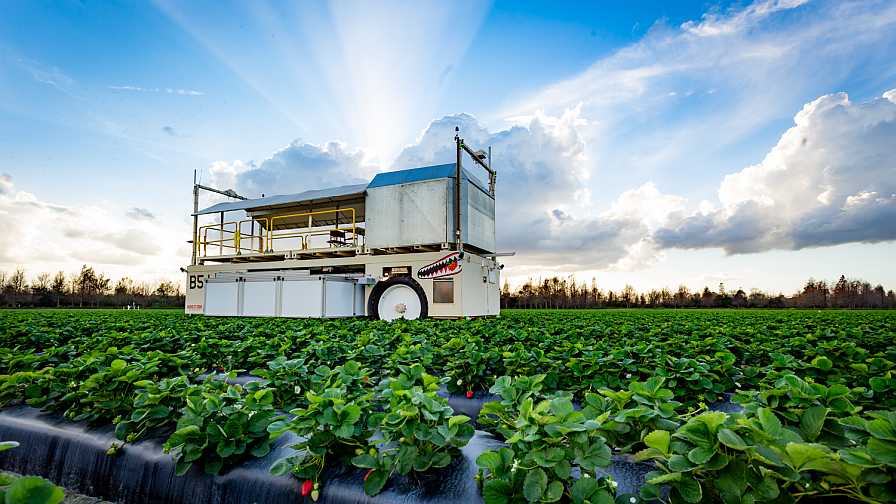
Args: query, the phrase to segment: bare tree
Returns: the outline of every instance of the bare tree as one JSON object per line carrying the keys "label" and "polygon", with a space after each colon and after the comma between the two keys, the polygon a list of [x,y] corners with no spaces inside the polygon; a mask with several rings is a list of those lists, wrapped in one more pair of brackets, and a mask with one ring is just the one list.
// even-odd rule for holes
{"label": "bare tree", "polygon": [[43,294],[48,293],[51,281],[49,273],[44,272],[38,275],[32,283],[31,287],[33,292],[36,294]]}
{"label": "bare tree", "polygon": [[25,294],[28,287],[24,268],[19,267],[15,271],[9,278],[7,286],[11,293],[17,295]]}
{"label": "bare tree", "polygon": [[57,307],[61,306],[61,301],[66,292],[67,283],[65,273],[59,270],[53,278],[50,288]]}

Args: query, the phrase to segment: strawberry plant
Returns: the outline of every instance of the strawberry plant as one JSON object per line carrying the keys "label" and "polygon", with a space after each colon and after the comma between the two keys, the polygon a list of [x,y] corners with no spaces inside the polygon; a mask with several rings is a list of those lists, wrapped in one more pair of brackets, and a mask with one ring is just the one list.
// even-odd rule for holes
{"label": "strawberry plant", "polygon": [[609,479],[595,480],[596,468],[609,466],[611,452],[600,432],[600,423],[575,410],[571,401],[564,397],[534,402],[532,396],[522,400],[517,410],[513,433],[506,441],[510,449],[485,452],[478,457],[477,464],[480,468],[479,478],[483,481],[483,495],[487,503],[525,502],[556,502],[562,499],[574,502],[613,502],[615,493]]}
{"label": "strawberry plant", "polygon": [[136,382],[155,379],[159,374],[166,375],[180,368],[180,360],[157,352],[151,352],[139,358],[123,355],[133,360],[131,362],[118,358],[85,379],[76,390],[69,393],[63,400],[72,403],[64,415],[76,421],[85,420],[91,423],[107,422],[132,411]]}
{"label": "strawberry plant", "polygon": [[602,389],[599,394],[586,394],[583,412],[588,418],[606,418],[602,423],[602,431],[612,445],[622,452],[629,452],[636,444],[640,443],[647,433],[655,429],[675,429],[678,425],[678,407],[680,403],[674,400],[672,391],[663,387],[666,378],[653,377],[644,382],[631,382],[627,390],[617,391]]}
{"label": "strawberry plant", "polygon": [[290,473],[312,485],[310,492],[319,489],[321,472],[329,461],[349,462],[352,457],[368,451],[368,439],[373,435],[382,414],[373,413],[374,384],[368,378],[370,371],[352,360],[334,369],[322,366],[315,370],[315,385],[305,393],[307,407],[292,410],[293,419],[280,419],[266,427],[274,438],[290,429],[303,440],[291,446],[297,453],[278,461],[270,468],[275,476]]}
{"label": "strawberry plant", "polygon": [[262,378],[267,382],[266,386],[275,389],[275,407],[287,410],[297,407],[305,403],[303,387],[308,387],[308,382],[307,378],[308,368],[303,358],[288,359],[282,355],[266,363],[267,367],[253,370],[250,374]]}
{"label": "strawberry plant", "polygon": [[808,442],[821,442],[834,447],[846,447],[846,442],[844,430],[837,418],[852,415],[859,412],[860,408],[853,404],[854,392],[844,385],[836,384],[829,386],[816,383],[810,383],[792,374],[787,374],[775,382],[774,388],[757,391],[744,392],[738,395],[737,400],[743,404],[746,412],[753,413],[764,407],[774,409],[781,417],[785,425],[797,432]]}
{"label": "strawberry plant", "polygon": [[271,442],[267,429],[278,418],[273,407],[273,390],[250,384],[245,387],[207,380],[203,384],[190,387],[186,393],[186,404],[182,410],[174,432],[164,444],[164,451],[173,455],[176,462],[176,473],[183,476],[195,461],[202,460],[205,472],[209,474],[218,474],[222,469],[248,456],[262,457],[270,451]]}
{"label": "strawberry plant", "polygon": [[896,475],[896,417],[892,412],[872,414],[865,418],[849,417],[841,421],[844,427],[852,431],[853,447],[836,450],[825,444],[809,442],[803,435],[818,433],[825,418],[809,412],[809,417],[802,419],[802,430],[787,426],[774,409],[760,407],[742,414],[707,412],[692,418],[675,432],[656,430],[644,437],[648,448],[638,453],[638,459],[655,459],[660,470],[648,475],[647,484],[641,490],[642,497],[659,500],[663,494],[660,487],[670,486],[669,502],[761,502],[783,499],[838,497],[869,503],[882,503],[896,499],[891,483]]}
{"label": "strawberry plant", "polygon": [[491,401],[483,404],[477,422],[484,428],[501,435],[504,439],[508,439],[515,433],[517,413],[523,401],[527,399],[539,400],[556,396],[571,397],[567,392],[556,392],[549,394],[543,392],[546,375],[541,375],[512,377],[504,375],[495,380],[495,384],[488,391],[500,397],[500,401]]}
{"label": "strawberry plant", "polygon": [[469,423],[470,417],[454,414],[446,399],[438,396],[440,380],[424,372],[422,365],[415,364],[411,366],[399,366],[400,373],[397,377],[386,379],[380,386],[378,399],[384,405],[384,414],[378,416],[380,439],[376,439],[376,454],[362,453],[352,459],[354,466],[369,469],[364,485],[365,492],[372,496],[379,493],[393,473],[407,475],[412,472],[419,473],[448,466],[458,449],[466,445],[473,436],[474,430]]}
{"label": "strawberry plant", "polygon": [[134,411],[129,415],[120,416],[113,420],[116,437],[121,440],[128,442],[133,442],[142,438],[149,432],[155,432],[166,429],[175,423],[177,413],[184,405],[187,392],[190,386],[188,378],[184,376],[173,377],[154,382],[148,379],[133,383],[137,389],[133,404]]}

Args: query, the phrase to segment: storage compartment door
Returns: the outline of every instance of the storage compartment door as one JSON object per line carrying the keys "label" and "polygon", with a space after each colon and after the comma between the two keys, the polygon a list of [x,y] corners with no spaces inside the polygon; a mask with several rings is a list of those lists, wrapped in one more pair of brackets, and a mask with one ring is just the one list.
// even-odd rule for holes
{"label": "storage compartment door", "polygon": [[269,317],[276,316],[276,300],[277,282],[272,281],[246,281],[243,285],[243,311],[242,315],[246,316]]}
{"label": "storage compartment door", "polygon": [[345,281],[331,281],[324,282],[326,295],[325,300],[325,317],[349,317],[355,315],[355,282]]}
{"label": "storage compartment door", "polygon": [[241,283],[236,281],[227,281],[223,282],[207,281],[205,285],[205,293],[204,314],[212,316],[235,316],[239,315],[239,290]]}
{"label": "storage compartment door", "polygon": [[323,282],[319,279],[310,279],[308,280],[287,280],[282,282],[282,293],[281,316],[286,317],[309,318],[320,318],[323,314]]}

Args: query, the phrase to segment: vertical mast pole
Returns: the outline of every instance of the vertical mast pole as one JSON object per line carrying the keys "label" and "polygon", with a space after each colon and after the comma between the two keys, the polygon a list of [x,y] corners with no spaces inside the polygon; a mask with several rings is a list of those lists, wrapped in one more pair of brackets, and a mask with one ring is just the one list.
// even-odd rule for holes
{"label": "vertical mast pole", "polygon": [[491,168],[491,162],[492,158],[491,149],[491,145],[488,148],[488,158],[489,180],[489,187],[491,195],[494,199],[495,193],[496,177],[495,173]]}
{"label": "vertical mast pole", "polygon": [[199,188],[197,182],[197,173],[194,168],[193,198],[193,226],[192,249],[192,254],[191,265],[197,265],[198,234],[198,218]]}
{"label": "vertical mast pole", "polygon": [[462,149],[463,141],[459,136],[459,127],[455,128],[456,134],[455,138],[456,144],[456,163],[454,193],[454,210],[455,232],[455,242],[457,251],[462,252],[463,248],[462,241],[461,218],[461,191],[462,169]]}

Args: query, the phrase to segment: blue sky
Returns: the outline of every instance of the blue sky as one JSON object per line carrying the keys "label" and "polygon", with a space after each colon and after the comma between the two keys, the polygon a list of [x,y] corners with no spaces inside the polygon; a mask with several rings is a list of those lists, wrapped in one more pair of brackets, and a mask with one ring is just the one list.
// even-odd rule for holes
{"label": "blue sky", "polygon": [[[883,95],[896,87],[896,6],[891,2],[826,2],[791,0],[747,2],[458,2],[454,3],[346,2],[40,2],[6,1],[0,23],[0,155],[0,217],[23,236],[19,247],[0,248],[0,269],[72,270],[88,261],[113,274],[149,279],[173,277],[188,255],[190,183],[195,168],[207,182],[231,185],[251,196],[307,189],[310,182],[335,185],[407,163],[438,161],[450,125],[461,124],[472,138],[494,145],[499,179],[499,245],[519,252],[505,271],[515,283],[528,276],[574,273],[613,288],[716,284],[793,291],[808,277],[860,276],[895,289],[893,199],[896,161],[886,142],[896,130],[892,100]],[[789,145],[797,135],[818,140],[797,153]]]}

